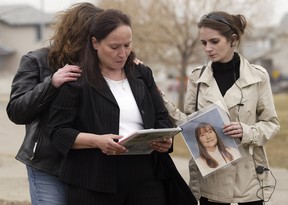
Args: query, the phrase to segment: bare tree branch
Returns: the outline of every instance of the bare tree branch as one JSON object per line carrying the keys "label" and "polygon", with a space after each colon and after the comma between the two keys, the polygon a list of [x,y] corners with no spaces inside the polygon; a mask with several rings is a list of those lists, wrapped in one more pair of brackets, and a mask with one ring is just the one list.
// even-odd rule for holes
{"label": "bare tree branch", "polygon": [[184,95],[186,87],[186,74],[188,66],[195,64],[200,64],[204,62],[206,58],[202,51],[198,32],[197,23],[201,17],[209,12],[217,10],[222,10],[235,14],[242,13],[248,18],[259,19],[264,18],[262,14],[270,8],[266,5],[271,5],[272,0],[264,0],[260,1],[250,0],[227,0],[229,1],[217,0],[202,1],[196,0],[108,0],[99,0],[99,6],[103,8],[115,8],[120,9],[126,12],[132,17],[133,27],[133,46],[137,54],[145,64],[162,64],[167,70],[172,69],[177,69],[180,85],[178,107],[182,111],[184,102]]}

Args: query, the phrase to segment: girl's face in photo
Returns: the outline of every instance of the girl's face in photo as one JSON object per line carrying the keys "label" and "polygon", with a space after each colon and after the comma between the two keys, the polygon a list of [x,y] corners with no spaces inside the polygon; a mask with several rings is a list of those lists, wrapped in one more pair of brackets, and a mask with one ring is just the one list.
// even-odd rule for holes
{"label": "girl's face in photo", "polygon": [[212,151],[215,150],[217,143],[217,138],[216,134],[212,128],[208,126],[204,127],[202,127],[199,132],[199,139],[201,143],[208,151]]}
{"label": "girl's face in photo", "polygon": [[227,40],[225,36],[221,35],[219,31],[206,27],[202,27],[199,29],[200,39],[204,48],[205,52],[212,62],[216,62],[225,63],[230,61],[233,57],[233,47],[231,47],[231,42]]}

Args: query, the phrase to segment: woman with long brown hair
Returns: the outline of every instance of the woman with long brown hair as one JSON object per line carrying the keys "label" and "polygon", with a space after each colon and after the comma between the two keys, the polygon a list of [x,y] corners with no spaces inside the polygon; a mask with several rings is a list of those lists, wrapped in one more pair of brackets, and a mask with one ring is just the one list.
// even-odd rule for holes
{"label": "woman with long brown hair", "polygon": [[33,51],[23,55],[17,72],[13,80],[10,100],[7,106],[7,113],[10,120],[17,124],[25,124],[26,130],[24,140],[15,158],[26,165],[28,174],[29,187],[32,205],[48,204],[53,205],[66,205],[67,191],[66,185],[58,180],[58,176],[63,157],[54,147],[49,138],[47,127],[47,123],[49,116],[49,111],[51,103],[59,91],[59,89],[64,83],[77,80],[81,73],[79,65],[89,30],[89,26],[94,15],[103,10],[89,3],[81,3],[73,5],[66,10],[58,13],[54,22],[55,32],[51,39],[50,46]]}

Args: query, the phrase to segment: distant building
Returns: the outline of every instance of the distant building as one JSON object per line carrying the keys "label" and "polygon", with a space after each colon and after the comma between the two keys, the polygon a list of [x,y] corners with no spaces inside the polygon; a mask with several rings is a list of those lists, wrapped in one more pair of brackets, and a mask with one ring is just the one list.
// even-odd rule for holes
{"label": "distant building", "polygon": [[272,27],[257,28],[253,29],[251,35],[246,38],[243,47],[242,46],[243,53],[248,60],[253,63],[261,65],[267,69],[273,81],[276,77],[280,77],[278,75],[273,75],[273,73],[280,73],[280,76],[283,75],[288,76],[288,71],[287,67],[288,63],[288,49],[286,45],[288,45],[288,13],[281,20],[279,25]]}
{"label": "distant building", "polygon": [[45,46],[45,41],[51,36],[52,32],[51,25],[54,15],[45,13],[30,6],[24,5],[15,5],[11,6],[0,6],[0,73],[15,73],[18,68],[21,56],[29,51]]}
{"label": "distant building", "polygon": [[288,13],[284,15],[280,22],[280,24],[283,30],[284,29],[287,33],[288,31]]}

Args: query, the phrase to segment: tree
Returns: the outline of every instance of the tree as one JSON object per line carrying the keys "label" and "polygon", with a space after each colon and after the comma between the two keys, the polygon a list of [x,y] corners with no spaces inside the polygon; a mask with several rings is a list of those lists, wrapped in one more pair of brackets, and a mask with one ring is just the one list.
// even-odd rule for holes
{"label": "tree", "polygon": [[133,45],[137,55],[147,64],[161,64],[168,72],[177,69],[179,82],[180,83],[178,105],[179,109],[183,110],[188,66],[197,64],[200,65],[204,63],[206,58],[200,46],[198,32],[197,23],[202,15],[214,10],[223,10],[234,13],[243,13],[244,10],[247,14],[247,18],[254,16],[259,16],[258,8],[261,6],[262,13],[265,13],[265,4],[271,0],[264,0],[260,2],[252,0],[232,0],[228,1],[218,0],[201,1],[193,0],[111,0],[101,0],[98,5],[103,8],[115,8],[120,9],[126,12],[132,17],[133,27]]}

